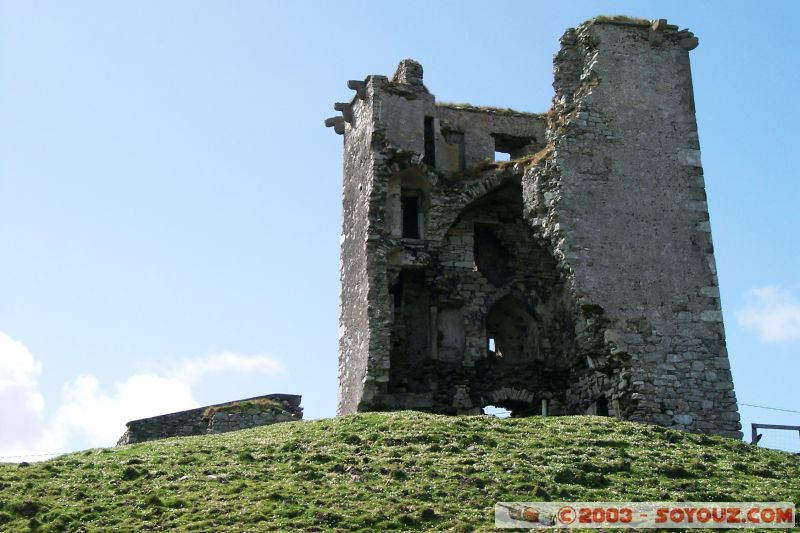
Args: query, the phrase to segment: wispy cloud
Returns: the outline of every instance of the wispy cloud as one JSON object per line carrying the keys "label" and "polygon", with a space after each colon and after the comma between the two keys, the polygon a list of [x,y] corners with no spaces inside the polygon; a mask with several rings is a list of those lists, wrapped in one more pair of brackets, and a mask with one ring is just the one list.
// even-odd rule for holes
{"label": "wispy cloud", "polygon": [[176,365],[169,365],[166,370],[167,374],[188,383],[195,383],[210,374],[225,372],[236,372],[274,376],[284,374],[284,368],[280,361],[274,357],[266,355],[246,355],[228,352],[197,358],[183,359]]}
{"label": "wispy cloud", "polygon": [[158,370],[134,374],[110,386],[104,385],[95,375],[82,375],[64,384],[60,402],[51,417],[45,416],[45,400],[40,390],[38,380],[44,367],[23,343],[0,331],[0,446],[0,457],[57,452],[78,441],[87,446],[112,446],[123,432],[127,421],[199,406],[194,397],[193,386],[207,378],[223,372],[276,376],[284,373],[283,365],[277,358],[265,355],[247,355],[225,352],[163,364]]}
{"label": "wispy cloud", "polygon": [[753,289],[748,293],[746,304],[737,314],[738,323],[743,327],[756,332],[762,341],[770,343],[784,343],[800,340],[800,303],[792,293],[778,286],[772,285]]}

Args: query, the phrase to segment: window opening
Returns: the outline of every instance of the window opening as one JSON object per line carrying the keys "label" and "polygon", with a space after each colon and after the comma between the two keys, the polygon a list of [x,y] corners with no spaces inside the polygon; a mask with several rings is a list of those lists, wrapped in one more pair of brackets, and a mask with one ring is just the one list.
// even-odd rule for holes
{"label": "window opening", "polygon": [[397,281],[390,287],[389,291],[392,296],[395,309],[399,310],[402,304],[403,277],[403,272],[401,271],[398,276]]}
{"label": "window opening", "polygon": [[424,152],[423,163],[435,167],[435,146],[434,123],[433,117],[426,116],[424,120]]}
{"label": "window opening", "polygon": [[515,136],[499,133],[492,133],[495,141],[495,161],[514,159],[535,153],[540,147],[533,137],[524,137]]}
{"label": "window opening", "polygon": [[417,239],[421,238],[420,223],[420,200],[418,195],[404,195],[401,197],[402,205],[402,237],[405,238]]}

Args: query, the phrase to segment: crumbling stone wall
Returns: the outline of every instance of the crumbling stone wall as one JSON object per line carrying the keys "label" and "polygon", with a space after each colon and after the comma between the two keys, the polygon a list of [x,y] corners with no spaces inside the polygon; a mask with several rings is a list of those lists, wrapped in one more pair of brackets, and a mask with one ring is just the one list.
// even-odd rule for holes
{"label": "crumbling stone wall", "polygon": [[[348,83],[357,93],[351,102],[335,104],[342,116],[325,121],[345,139],[338,413],[407,407],[446,413],[479,413],[487,405],[504,405],[516,415],[595,413],[738,437],[738,414],[726,353],[695,120],[688,52],[698,41],[691,33],[661,21],[599,17],[566,32],[554,61],[556,96],[548,114],[438,103],[423,84],[422,66],[411,60],[402,61],[391,81],[382,75]],[[512,161],[493,162],[495,152],[509,152]]]}
{"label": "crumbling stone wall", "polygon": [[219,433],[302,419],[301,395],[273,394],[208,406],[132,421],[126,423],[127,429],[116,445],[123,445],[178,436],[186,436]]}
{"label": "crumbling stone wall", "polygon": [[555,60],[556,94],[548,126],[549,155],[525,174],[524,182],[531,223],[557,246],[555,252],[581,305],[599,306],[608,322],[603,338],[609,352],[624,355],[629,370],[616,386],[632,393],[623,413],[626,418],[738,437],[739,419],[726,348],[697,131],[688,51],[698,45],[695,36],[663,21],[647,21],[607,19],[582,25],[561,37],[562,48]]}

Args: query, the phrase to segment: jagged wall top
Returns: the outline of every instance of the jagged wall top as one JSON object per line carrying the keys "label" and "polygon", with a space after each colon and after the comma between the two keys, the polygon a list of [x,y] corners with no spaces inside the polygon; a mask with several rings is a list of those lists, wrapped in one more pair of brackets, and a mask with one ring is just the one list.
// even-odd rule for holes
{"label": "jagged wall top", "polygon": [[392,78],[391,82],[424,87],[423,82],[423,68],[420,63],[412,59],[403,59],[399,64]]}

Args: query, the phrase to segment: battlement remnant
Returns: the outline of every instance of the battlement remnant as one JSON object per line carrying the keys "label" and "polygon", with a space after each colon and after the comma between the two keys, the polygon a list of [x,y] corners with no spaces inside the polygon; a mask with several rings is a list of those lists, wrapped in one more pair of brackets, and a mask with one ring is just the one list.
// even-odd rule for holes
{"label": "battlement remnant", "polygon": [[403,60],[392,78],[374,75],[347,85],[356,92],[351,102],[336,105],[343,115],[325,122],[344,137],[344,173],[338,414],[391,409],[413,409],[452,414],[478,414],[489,405],[508,408],[514,416],[537,414],[599,414],[740,438],[740,422],[727,355],[694,108],[689,53],[699,43],[694,35],[662,20],[648,21],[623,17],[597,17],[565,32],[554,60],[554,99],[547,114],[439,103],[423,84],[423,67],[413,60]]}

